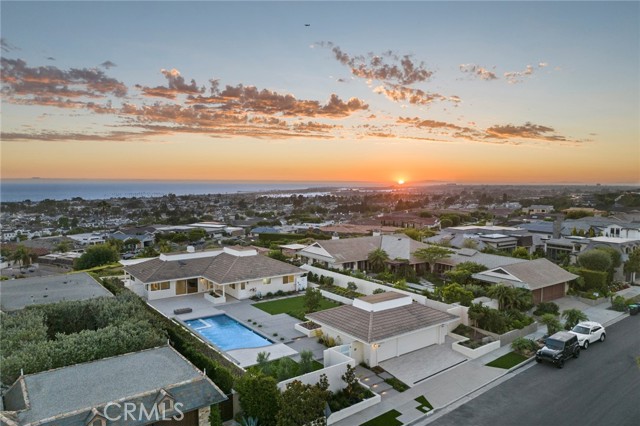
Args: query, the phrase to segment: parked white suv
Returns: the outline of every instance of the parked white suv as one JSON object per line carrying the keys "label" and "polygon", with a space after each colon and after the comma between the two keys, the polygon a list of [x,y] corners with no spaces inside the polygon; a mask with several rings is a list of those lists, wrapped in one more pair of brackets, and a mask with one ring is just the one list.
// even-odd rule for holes
{"label": "parked white suv", "polygon": [[578,338],[579,344],[582,348],[586,350],[591,343],[598,341],[603,342],[606,337],[606,332],[604,327],[600,323],[589,321],[584,322],[580,322],[571,330],[569,332],[576,335]]}

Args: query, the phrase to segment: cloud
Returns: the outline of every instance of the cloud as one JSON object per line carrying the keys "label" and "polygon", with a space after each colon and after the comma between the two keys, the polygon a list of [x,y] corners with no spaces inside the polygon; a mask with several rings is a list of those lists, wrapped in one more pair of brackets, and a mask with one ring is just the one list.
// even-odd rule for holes
{"label": "cloud", "polygon": [[118,131],[102,134],[91,134],[83,133],[42,131],[38,133],[35,132],[31,133],[5,132],[0,133],[0,136],[3,141],[13,142],[36,141],[60,142],[79,141],[117,141],[140,140],[151,135],[157,134],[159,132],[132,132]]}
{"label": "cloud", "polygon": [[428,93],[419,89],[410,88],[399,85],[392,85],[384,86],[382,85],[374,88],[374,92],[377,93],[382,94],[394,102],[407,102],[414,105],[428,105],[435,101],[448,101],[458,103],[461,101],[459,97],[455,96],[447,97],[443,95],[435,93]]}
{"label": "cloud", "polygon": [[118,66],[116,64],[109,60],[106,61],[100,64],[100,66],[106,69],[110,69],[110,68]]}
{"label": "cloud", "polygon": [[525,78],[529,78],[538,70],[547,67],[549,63],[543,62],[539,62],[537,67],[531,65],[527,65],[524,70],[520,71],[506,72],[504,74],[505,79],[511,84],[515,84],[523,82]]}
{"label": "cloud", "polygon": [[53,57],[47,57],[46,59],[51,61],[55,61],[56,59]]}
{"label": "cloud", "polygon": [[486,137],[500,139],[526,139],[556,142],[575,142],[564,136],[559,135],[555,133],[555,129],[551,127],[526,122],[524,125],[517,126],[509,124],[507,125],[495,125],[486,129]]}
{"label": "cloud", "polygon": [[[336,59],[341,63],[349,67],[353,75],[368,80],[377,80],[387,82],[396,82],[397,84],[408,85],[418,82],[422,82],[427,80],[432,76],[433,72],[427,69],[424,62],[415,63],[411,55],[399,55],[390,50],[379,55],[370,52],[365,56],[352,56],[342,51],[340,47],[335,45],[331,42],[319,42],[315,45],[331,49]],[[397,63],[387,63],[389,60]]]}
{"label": "cloud", "polygon": [[265,89],[260,90],[253,86],[228,86],[223,90],[219,91],[217,81],[212,81],[211,96],[189,96],[186,102],[190,104],[213,105],[222,110],[271,115],[281,115],[287,117],[298,117],[296,116],[342,118],[360,111],[368,110],[368,106],[365,102],[357,98],[352,98],[347,101],[343,101],[335,94],[331,94],[327,102],[323,104],[314,100],[299,100],[289,93],[285,95]]}
{"label": "cloud", "polygon": [[0,47],[1,51],[6,53],[15,50],[20,50],[20,49],[10,43],[4,38],[0,38]]}
{"label": "cloud", "polygon": [[184,78],[177,69],[166,70],[162,68],[161,73],[164,75],[168,82],[168,87],[158,86],[153,88],[139,85],[135,86],[141,90],[145,96],[166,98],[171,99],[175,99],[177,95],[184,94],[191,95],[196,94],[200,94],[204,92],[204,87],[200,88],[197,86],[195,80],[191,80],[190,84],[186,83]]}
{"label": "cloud", "polygon": [[[2,82],[2,93],[8,96],[10,101],[17,102],[21,100],[26,101],[31,100],[33,104],[38,98],[47,99],[55,97],[78,98],[78,97],[99,98],[111,95],[122,97],[126,95],[127,89],[125,85],[117,80],[106,76],[102,70],[84,68],[80,69],[74,68],[63,70],[53,66],[30,67],[21,59],[14,60],[5,58],[0,58],[1,68],[0,82]],[[24,96],[34,96],[27,99],[16,99]]]}
{"label": "cloud", "polygon": [[482,80],[494,80],[498,79],[497,75],[493,72],[488,70],[485,68],[478,65],[472,64],[460,64],[459,68],[461,72],[470,74]]}

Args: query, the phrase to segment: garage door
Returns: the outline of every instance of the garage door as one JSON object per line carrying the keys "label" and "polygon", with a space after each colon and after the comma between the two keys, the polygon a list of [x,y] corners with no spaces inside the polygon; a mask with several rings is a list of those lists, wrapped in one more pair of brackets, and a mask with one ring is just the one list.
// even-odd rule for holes
{"label": "garage door", "polygon": [[406,336],[403,336],[398,339],[398,356],[438,343],[438,329],[434,327]]}
{"label": "garage door", "polygon": [[553,286],[545,287],[543,290],[542,295],[543,301],[549,301],[557,299],[562,297],[565,295],[564,292],[565,284],[561,283]]}

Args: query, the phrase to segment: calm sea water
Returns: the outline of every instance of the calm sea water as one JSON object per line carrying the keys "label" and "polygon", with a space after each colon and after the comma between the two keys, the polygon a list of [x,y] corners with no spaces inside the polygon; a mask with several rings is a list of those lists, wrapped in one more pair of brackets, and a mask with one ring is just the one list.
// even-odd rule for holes
{"label": "calm sea water", "polygon": [[343,182],[244,182],[222,181],[94,181],[36,179],[20,180],[0,180],[0,201],[5,202],[30,200],[39,201],[46,199],[61,200],[79,197],[87,200],[94,199],[104,199],[122,197],[156,197],[172,193],[176,195],[205,194],[227,194],[243,192],[264,192],[282,190],[299,190],[311,188],[369,186],[365,183]]}

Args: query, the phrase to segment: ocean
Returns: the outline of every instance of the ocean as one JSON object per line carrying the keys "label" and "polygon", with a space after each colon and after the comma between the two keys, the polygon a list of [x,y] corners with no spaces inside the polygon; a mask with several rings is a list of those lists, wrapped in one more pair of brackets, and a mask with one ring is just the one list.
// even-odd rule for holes
{"label": "ocean", "polygon": [[217,194],[227,194],[249,192],[261,192],[336,187],[365,187],[373,185],[365,182],[288,182],[212,181],[182,181],[122,180],[68,180],[46,179],[2,179],[0,183],[0,202],[25,201],[41,201],[45,199],[60,200],[80,197],[86,200],[97,199],[144,197],[156,197],[169,194],[182,195]]}

